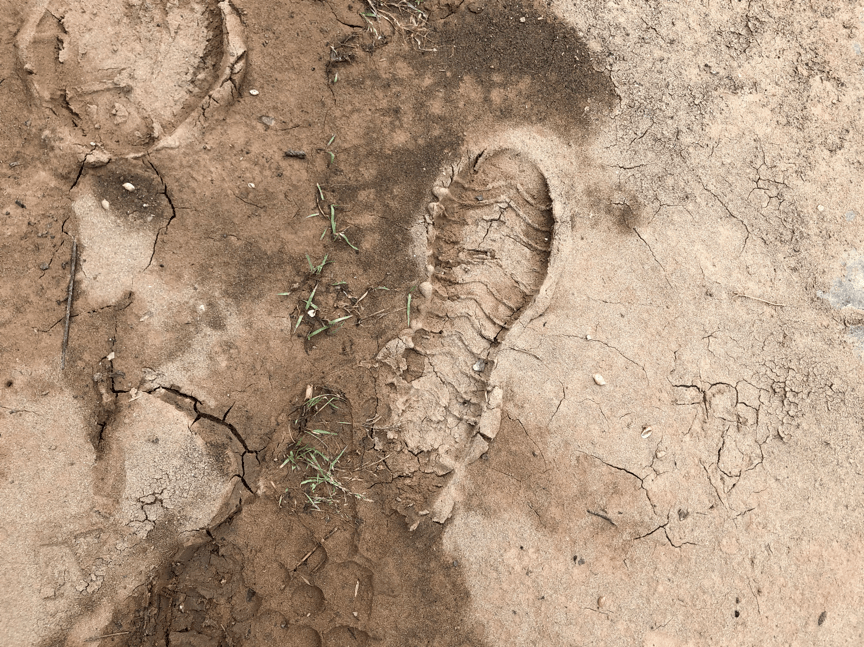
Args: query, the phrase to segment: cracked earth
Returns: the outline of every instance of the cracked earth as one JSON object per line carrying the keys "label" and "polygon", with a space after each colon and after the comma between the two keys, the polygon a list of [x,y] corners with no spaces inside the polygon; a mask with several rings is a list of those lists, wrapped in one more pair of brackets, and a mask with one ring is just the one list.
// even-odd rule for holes
{"label": "cracked earth", "polygon": [[864,9],[853,2],[702,0],[698,2],[431,0],[422,3],[343,0],[0,1],[0,500],[0,645],[174,647],[405,645],[848,645],[862,642],[862,359],[864,355],[864,280],[859,105],[864,96]]}

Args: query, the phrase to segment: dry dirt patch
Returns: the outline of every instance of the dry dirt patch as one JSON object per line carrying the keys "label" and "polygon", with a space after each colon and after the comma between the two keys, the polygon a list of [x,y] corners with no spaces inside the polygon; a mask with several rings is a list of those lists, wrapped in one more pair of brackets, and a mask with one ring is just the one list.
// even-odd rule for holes
{"label": "dry dirt patch", "polygon": [[[2,188],[0,254],[0,448],[3,497],[3,636],[13,644],[126,645],[587,644],[854,643],[860,636],[860,338],[860,201],[857,166],[861,18],[850,6],[759,2],[702,4],[435,2],[424,16],[408,3],[130,2],[114,13],[104,2],[4,4],[0,77]],[[66,369],[59,365],[73,235],[80,249]]]}

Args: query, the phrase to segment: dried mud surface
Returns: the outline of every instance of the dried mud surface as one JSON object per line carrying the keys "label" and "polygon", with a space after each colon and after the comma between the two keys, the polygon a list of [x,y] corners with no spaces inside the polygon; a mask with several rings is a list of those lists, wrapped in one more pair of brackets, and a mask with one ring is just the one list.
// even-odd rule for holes
{"label": "dried mud surface", "polygon": [[[851,2],[511,2],[507,0],[427,0],[417,9],[407,2],[216,0],[0,2],[0,645],[194,647],[392,645],[598,645],[855,644],[862,640],[862,376],[864,297],[859,106],[864,95],[861,7]],[[61,358],[74,242],[75,271],[67,353]]]}

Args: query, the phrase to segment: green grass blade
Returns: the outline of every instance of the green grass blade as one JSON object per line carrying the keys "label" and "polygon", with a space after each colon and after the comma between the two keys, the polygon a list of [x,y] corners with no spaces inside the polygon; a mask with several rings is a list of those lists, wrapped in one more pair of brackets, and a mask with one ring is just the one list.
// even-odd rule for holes
{"label": "green grass blade", "polygon": [[359,252],[359,248],[352,244],[345,234],[344,232],[343,232],[338,235],[353,249]]}
{"label": "green grass blade", "polygon": [[305,310],[308,311],[313,304],[313,300],[315,293],[317,289],[317,283],[306,302],[306,306]]}
{"label": "green grass blade", "polygon": [[310,339],[316,335],[328,329],[328,326],[324,326],[310,333],[307,337],[307,339]]}
{"label": "green grass blade", "polygon": [[317,435],[337,435],[336,432],[328,431],[330,430],[314,429],[316,430],[307,430],[308,432],[309,433]]}

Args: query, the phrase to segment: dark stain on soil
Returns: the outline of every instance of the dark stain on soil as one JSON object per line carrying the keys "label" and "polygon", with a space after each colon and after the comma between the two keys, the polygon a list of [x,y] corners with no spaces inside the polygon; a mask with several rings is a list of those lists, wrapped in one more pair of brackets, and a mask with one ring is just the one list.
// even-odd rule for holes
{"label": "dark stain on soil", "polygon": [[[421,223],[433,183],[445,165],[460,157],[467,135],[512,125],[542,128],[581,142],[593,135],[593,114],[615,104],[614,86],[573,30],[549,16],[515,3],[487,3],[479,13],[463,10],[430,25],[424,53],[395,35],[380,43],[368,32],[346,28],[324,3],[300,3],[288,9],[250,0],[240,9],[247,26],[250,68],[246,84],[265,90],[255,101],[244,96],[225,118],[208,125],[206,139],[213,147],[151,156],[160,181],[133,178],[164,201],[163,183],[177,216],[158,240],[150,269],[169,285],[183,285],[224,302],[223,310],[279,319],[279,334],[263,339],[240,338],[223,376],[212,376],[210,390],[236,393],[235,382],[244,388],[229,420],[261,453],[261,477],[249,485],[260,493],[200,543],[181,550],[118,609],[100,644],[157,647],[238,647],[242,645],[426,645],[462,647],[482,644],[482,628],[465,624],[470,598],[459,566],[441,547],[442,528],[421,513],[421,506],[445,481],[429,473],[400,478],[385,467],[386,433],[369,422],[375,411],[374,369],[362,368],[404,324],[406,290],[424,274],[423,259],[412,256],[414,225]],[[277,469],[289,448],[291,406],[278,393],[297,393],[325,375],[364,410],[338,438],[346,445],[345,477],[356,475],[372,502],[350,501],[314,510],[284,484],[288,469]],[[117,342],[118,355],[136,359],[125,372],[128,389],[140,381],[140,366],[158,365],[178,349],[129,334],[141,314],[131,310],[121,329],[128,339]],[[295,327],[304,301],[318,285],[315,300],[329,317],[355,312],[353,321],[312,338],[310,321]],[[306,271],[306,253],[317,265],[326,253],[330,262],[319,276]],[[337,227],[360,251],[333,234],[328,211],[332,203]],[[261,114],[275,114],[273,130],[259,132]],[[305,149],[307,159],[284,159],[287,149]],[[332,47],[351,56],[327,65]],[[101,170],[114,187],[126,179]],[[220,330],[226,326],[221,315],[206,325]]]}

